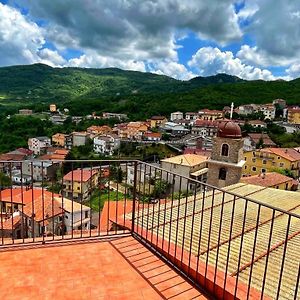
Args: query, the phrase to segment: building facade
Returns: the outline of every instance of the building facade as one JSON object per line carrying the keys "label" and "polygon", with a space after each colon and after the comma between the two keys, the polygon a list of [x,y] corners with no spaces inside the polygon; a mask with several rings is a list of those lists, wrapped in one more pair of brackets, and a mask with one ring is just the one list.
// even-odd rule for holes
{"label": "building facade", "polygon": [[233,184],[238,183],[242,175],[242,169],[244,165],[245,161],[243,159],[243,143],[244,143],[239,125],[231,121],[224,121],[219,124],[217,136],[213,140],[213,144],[211,156],[210,160],[208,160],[208,178],[207,180],[208,184],[221,188]]}

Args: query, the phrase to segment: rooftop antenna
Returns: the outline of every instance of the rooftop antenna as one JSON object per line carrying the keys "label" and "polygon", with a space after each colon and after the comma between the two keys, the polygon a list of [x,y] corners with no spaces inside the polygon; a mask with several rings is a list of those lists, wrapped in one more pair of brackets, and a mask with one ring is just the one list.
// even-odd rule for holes
{"label": "rooftop antenna", "polygon": [[230,116],[230,121],[232,119],[233,115],[234,104],[232,101],[231,105]]}

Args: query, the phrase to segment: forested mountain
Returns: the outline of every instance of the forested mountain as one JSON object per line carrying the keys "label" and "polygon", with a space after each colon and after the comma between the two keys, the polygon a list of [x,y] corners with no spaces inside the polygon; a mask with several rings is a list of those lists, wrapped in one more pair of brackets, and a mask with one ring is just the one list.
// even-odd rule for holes
{"label": "forested mountain", "polygon": [[246,81],[234,76],[223,74],[207,77],[197,77],[187,81],[181,81],[165,76],[155,74],[132,71],[126,71],[114,68],[100,69],[72,68],[54,68],[41,64],[6,67],[0,68],[0,108],[11,107],[17,108],[22,107],[30,107],[36,110],[42,110],[52,101],[60,107],[68,107],[71,113],[82,115],[93,111],[100,112],[105,111],[124,112],[136,118],[144,118],[154,114],[168,114],[174,110],[195,111],[204,107],[219,109],[233,101],[237,105],[245,103],[265,103],[277,98],[286,99],[289,104],[295,104],[300,102],[300,78],[289,82],[283,81],[276,81],[268,82],[260,80],[256,81]]}

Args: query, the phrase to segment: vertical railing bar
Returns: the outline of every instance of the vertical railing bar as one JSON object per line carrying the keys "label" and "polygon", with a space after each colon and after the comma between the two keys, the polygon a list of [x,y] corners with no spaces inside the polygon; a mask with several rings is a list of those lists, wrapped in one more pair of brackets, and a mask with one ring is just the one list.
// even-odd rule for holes
{"label": "vertical railing bar", "polygon": [[[98,236],[102,235],[101,234],[101,197],[102,181],[102,165],[100,162],[99,174],[100,174],[98,186],[99,186],[99,190],[98,205]],[[90,214],[92,214],[92,211],[90,211]],[[105,172],[104,170],[103,172]]]}
{"label": "vertical railing bar", "polygon": [[117,234],[118,215],[118,208],[119,192],[119,185],[118,187],[119,183],[118,184],[119,179],[120,165],[119,163],[117,170],[116,186],[117,192],[116,190],[115,209],[115,234]]}
{"label": "vertical railing bar", "polygon": [[[62,207],[61,205],[62,211],[62,216],[61,220],[62,218],[61,227],[62,239],[64,239],[65,222],[65,211],[66,211],[64,207],[64,193],[61,193]],[[61,185],[63,190],[64,181],[64,177],[62,175],[61,181]],[[62,171],[64,167],[63,161],[62,164]],[[53,233],[54,235],[54,232]]]}
{"label": "vertical railing bar", "polygon": [[[137,174],[138,164],[136,160],[134,163],[134,177],[133,194],[133,200],[132,219],[131,229],[132,233],[135,233],[134,225],[135,221],[136,207],[137,189]],[[139,213],[139,204],[138,206],[138,215]],[[137,221],[137,225],[138,226],[138,223]],[[139,228],[137,227],[137,229]],[[138,230],[137,231],[138,234]]]}
{"label": "vertical railing bar", "polygon": [[177,222],[176,226],[175,241],[175,251],[174,256],[176,259],[177,250],[178,238],[179,224],[180,220],[178,219],[180,219],[179,214],[180,216],[180,206],[181,194],[182,178],[183,177],[180,177],[179,184],[178,202],[177,209]]}
{"label": "vertical railing bar", "polygon": [[224,281],[223,291],[222,295],[222,299],[224,299],[226,288],[227,280],[227,276],[229,261],[231,246],[231,242],[233,227],[234,220],[234,216],[236,200],[236,195],[234,195],[233,201],[233,205],[231,218],[231,222],[229,236],[228,249],[227,254],[226,265],[224,275],[225,276]]}
{"label": "vertical railing bar", "polygon": [[[54,183],[54,178],[52,178],[51,183],[51,211],[53,217],[54,215],[54,185],[53,181]],[[55,230],[54,226],[54,222],[52,222],[52,240],[54,240],[54,239],[55,233],[54,235]],[[61,194],[63,193],[63,185],[62,187]],[[53,167],[53,162],[52,165]]]}
{"label": "vertical railing bar", "polygon": [[199,237],[198,248],[197,259],[196,276],[196,281],[197,283],[199,267],[200,257],[201,248],[202,234],[203,221],[204,213],[204,204],[206,196],[206,186],[204,186],[203,194],[202,198],[201,209],[201,218],[199,232]]}
{"label": "vertical railing bar", "polygon": [[[89,199],[90,209],[88,212],[89,212],[89,237],[91,237],[92,233],[92,202],[91,203],[92,199],[92,194]],[[96,182],[94,182],[93,169],[94,166],[92,161],[90,162],[91,180],[93,187],[95,183],[95,192],[96,192],[98,185],[98,183]],[[97,173],[97,169],[96,167],[96,171]],[[96,179],[96,176],[95,177]],[[94,192],[93,193],[94,195]]]}
{"label": "vertical railing bar", "polygon": [[[1,240],[1,245],[4,245],[4,241],[3,226],[4,210],[3,212],[4,205],[6,206],[6,202],[5,201],[5,205],[3,200],[2,202],[2,192],[0,189],[0,196],[1,212],[1,233],[2,231]],[[4,169],[4,165],[3,163],[3,167]],[[5,213],[7,213],[6,211]]]}
{"label": "vertical railing bar", "polygon": [[195,216],[196,202],[197,190],[197,186],[195,183],[194,188],[195,186],[194,194],[193,209],[192,218],[191,227],[190,244],[189,255],[188,270],[187,274],[189,278],[190,273],[191,265],[192,245],[193,247],[193,232]]}
{"label": "vertical railing bar", "polygon": [[[238,286],[239,272],[242,256],[243,244],[244,238],[244,234],[242,234],[241,237],[241,239],[239,251],[239,255],[237,268],[237,272],[236,276],[235,285],[234,297],[236,298],[237,290]],[[244,214],[243,220],[242,231],[240,232],[244,232],[245,228],[247,213],[248,205],[248,201],[249,200],[245,199],[245,203]]]}
{"label": "vertical railing bar", "polygon": [[284,245],[282,261],[281,266],[279,279],[277,293],[276,299],[278,299],[280,294],[281,283],[282,279],[283,272],[285,260],[286,252],[288,241],[289,232],[290,228],[291,219],[291,215],[289,215],[288,219],[288,223],[286,233],[285,241]]}
{"label": "vertical railing bar", "polygon": [[[72,234],[72,240],[74,237],[74,164],[72,161],[71,166],[71,186],[72,200],[71,198],[72,202],[72,209],[71,222],[72,224],[71,223],[72,228],[71,226]],[[63,170],[62,168],[62,170],[62,177],[64,173]]]}
{"label": "vertical railing bar", "polygon": [[[158,243],[160,222],[161,206],[161,198],[159,197],[158,209],[157,214],[158,214],[157,223],[156,241],[156,246],[158,249]],[[158,180],[162,181],[162,171],[160,170],[159,169],[160,179]],[[165,203],[166,201],[166,196],[165,198]]]}
{"label": "vertical railing bar", "polygon": [[31,160],[31,180],[32,184],[31,186],[32,202],[32,214],[31,219],[32,227],[32,231],[33,243],[35,240],[35,230],[34,225],[35,221],[35,217],[34,200],[34,190],[33,181],[34,183],[33,176],[33,163]]}
{"label": "vertical railing bar", "polygon": [[[165,228],[166,226],[165,225],[166,219],[167,201],[165,201],[164,210],[163,228],[161,229],[163,229],[162,236],[162,251],[164,248],[164,244]],[[167,172],[166,181],[169,182],[169,172]]]}
{"label": "vertical railing bar", "polygon": [[125,233],[125,227],[126,215],[127,201],[128,185],[127,187],[128,173],[128,165],[126,161],[125,166],[125,172],[126,176],[124,182],[125,180],[125,192],[124,207],[123,214],[124,212],[123,219],[123,233]]}
{"label": "vertical railing bar", "polygon": [[[45,241],[45,236],[46,232],[45,225],[45,209],[44,205],[45,207],[44,190],[44,165],[42,160],[41,164],[42,174],[42,221],[43,227],[42,240],[43,240],[42,242],[44,245]],[[54,220],[54,215],[53,218]]]}
{"label": "vertical railing bar", "polygon": [[298,273],[296,283],[294,295],[294,300],[296,300],[298,297],[297,298],[299,285],[300,277],[300,264],[299,262]]}
{"label": "vertical railing bar", "polygon": [[216,260],[214,276],[214,281],[213,294],[215,294],[216,284],[216,280],[218,269],[219,250],[220,246],[221,235],[221,231],[223,218],[224,204],[225,196],[225,192],[223,192],[222,199],[221,207],[220,218],[219,227],[218,240],[218,244],[216,256]]}
{"label": "vertical railing bar", "polygon": [[[151,245],[153,242],[153,234],[154,228],[153,230],[154,222],[155,213],[154,215],[155,202],[154,204],[153,202],[152,209],[153,207],[152,212],[152,216],[151,231]],[[154,174],[155,179],[154,179],[156,182],[157,174],[157,170],[155,167],[154,171],[155,175]],[[160,182],[160,186],[159,191],[161,191],[161,180]],[[159,192],[158,198],[160,198],[160,194]],[[150,172],[150,178],[151,176],[152,172],[151,174]],[[161,199],[157,200],[160,201],[160,200]]]}
{"label": "vertical railing bar", "polygon": [[10,162],[9,165],[10,166],[9,169],[9,174],[11,175],[9,175],[11,183],[10,186],[10,194],[11,210],[11,215],[12,231],[12,244],[14,244],[14,228],[13,224],[14,216],[13,217],[14,211],[13,199],[12,186],[12,162]]}
{"label": "vertical railing bar", "polygon": [[171,201],[170,222],[168,236],[169,234],[168,239],[168,257],[170,252],[171,235],[172,221],[173,215],[173,211],[174,195],[175,181],[176,175],[174,174],[173,173],[172,188]]}
{"label": "vertical railing bar", "polygon": [[[209,228],[207,244],[207,249],[211,248],[210,247],[211,231],[213,219],[214,207],[215,193],[215,189],[213,189],[212,194],[212,201],[210,213],[210,219]],[[206,263],[205,270],[204,281],[204,285],[206,285],[207,278],[207,274],[208,266],[209,256],[210,252],[208,251],[206,254]]]}
{"label": "vertical railing bar", "polygon": [[[253,262],[255,257],[255,252],[256,248],[257,238],[259,226],[260,213],[261,209],[261,204],[259,204],[258,209],[258,211],[256,223],[256,227],[254,239],[253,245],[252,254],[251,262]],[[251,282],[253,269],[253,263],[251,263],[249,278],[247,294],[247,300],[249,299],[250,289]]]}
{"label": "vertical railing bar", "polygon": [[[21,173],[20,172],[21,176],[21,204],[22,202],[21,209],[21,222],[22,238],[22,243],[26,242],[25,241],[24,232],[25,234],[24,217],[24,198],[23,191],[24,193],[23,186],[23,175],[22,162],[21,165],[21,171],[20,169]],[[1,218],[2,220],[2,217]]]}
{"label": "vertical railing bar", "polygon": [[[140,162],[139,167],[139,174],[137,174],[137,177],[139,177],[138,196],[139,201],[138,202],[137,220],[137,226],[140,224],[141,230],[141,236],[142,234],[143,227],[144,209],[144,197],[143,200],[142,208],[143,206],[141,213],[139,208],[141,193],[141,187],[142,169],[142,165]],[[145,171],[146,165],[144,165],[144,177],[143,194],[143,198],[145,194]],[[142,219],[141,225],[140,222],[140,212],[142,215],[141,217]],[[138,232],[138,226],[137,228],[137,234]],[[138,165],[136,167],[138,170]],[[136,188],[137,190],[137,187]]]}
{"label": "vertical railing bar", "polygon": [[[150,199],[148,199],[147,215],[147,219],[146,232],[146,239],[148,242],[148,233],[149,223],[149,219],[150,203]],[[150,189],[151,183],[149,179],[148,188],[150,194],[151,187]],[[151,174],[151,167],[150,165],[150,170],[149,174]],[[145,182],[144,183],[145,185]]]}
{"label": "vertical railing bar", "polygon": [[190,181],[188,179],[187,181],[186,195],[185,208],[184,216],[183,233],[182,240],[181,255],[180,264],[180,268],[182,268],[183,260],[183,256],[185,249],[184,251],[185,243],[185,237],[186,225],[187,213],[188,201],[189,185]]}
{"label": "vertical railing bar", "polygon": [[270,252],[271,247],[271,243],[273,231],[274,220],[275,214],[275,210],[273,209],[272,215],[272,219],[270,227],[269,237],[267,253],[266,258],[264,273],[263,277],[261,293],[261,300],[263,299],[263,297],[265,285],[267,273],[268,264]]}
{"label": "vertical railing bar", "polygon": [[83,223],[82,225],[83,217],[82,211],[83,209],[83,194],[84,196],[83,189],[83,165],[81,162],[80,167],[81,165],[80,170],[80,189],[81,195],[80,200],[80,204],[81,210],[80,208],[81,216],[81,223],[80,221],[81,227],[81,232],[80,236],[82,239],[83,233]]}
{"label": "vertical railing bar", "polygon": [[[107,218],[106,222],[107,222],[106,234],[108,235],[109,234],[109,230],[110,222],[109,224],[110,216],[110,182],[112,178],[112,176],[110,176],[108,181],[107,192]],[[112,170],[112,165],[114,168],[114,163],[111,163],[110,166],[110,170]]]}

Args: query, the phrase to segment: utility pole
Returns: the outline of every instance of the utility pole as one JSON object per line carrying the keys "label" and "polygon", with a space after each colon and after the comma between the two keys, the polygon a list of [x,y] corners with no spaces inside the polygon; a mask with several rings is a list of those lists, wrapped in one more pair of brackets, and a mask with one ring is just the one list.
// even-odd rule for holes
{"label": "utility pole", "polygon": [[230,115],[230,119],[232,119],[233,115],[234,104],[232,101],[231,106]]}

